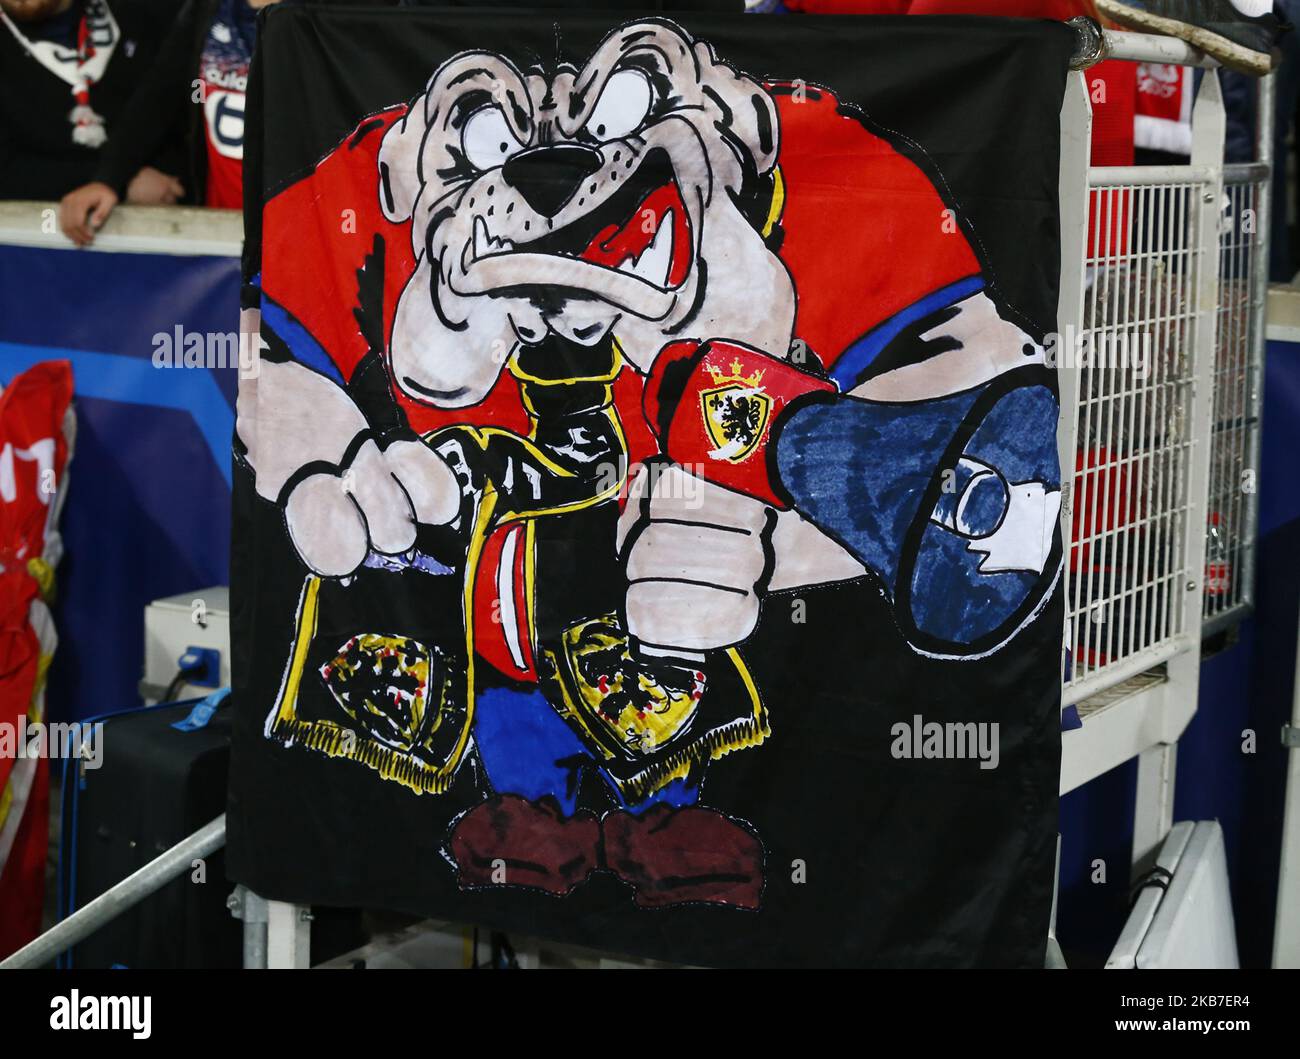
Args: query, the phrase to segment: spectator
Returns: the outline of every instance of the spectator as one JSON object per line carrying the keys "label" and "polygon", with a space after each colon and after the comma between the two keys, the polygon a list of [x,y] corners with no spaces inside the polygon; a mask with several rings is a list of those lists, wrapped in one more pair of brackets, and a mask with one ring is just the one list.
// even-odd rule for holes
{"label": "spectator", "polygon": [[[1293,30],[1279,39],[1280,61],[1275,72],[1275,112],[1273,144],[1273,169],[1270,223],[1270,282],[1291,283],[1299,266],[1291,230],[1288,192],[1291,155],[1291,135],[1300,105],[1300,31]],[[1252,77],[1227,71],[1221,77],[1227,115],[1226,160],[1230,162],[1249,162],[1255,159],[1257,85]],[[1291,26],[1300,26],[1300,0],[1280,0],[1276,7]]]}
{"label": "spectator", "polygon": [[[0,0],[0,199],[56,199],[91,178],[105,148],[118,134],[119,114],[156,55],[175,10],[174,0]],[[176,154],[170,155],[164,134],[125,176],[123,189],[131,202],[165,202],[173,187],[163,171],[176,163]]]}
{"label": "spectator", "polygon": [[189,203],[219,208],[239,208],[242,204],[242,169],[245,89],[256,36],[256,11],[277,0],[187,0],[161,49],[157,61],[128,103],[118,135],[104,152],[92,181],[67,194],[61,203],[60,223],[66,235],[79,245],[88,245],[125,193],[129,202],[129,175],[156,150],[168,127],[185,118],[186,107],[190,109],[187,125],[187,161],[181,196]]}
{"label": "spectator", "polygon": [[1258,77],[1268,74],[1274,67],[1274,48],[1285,24],[1276,11],[1274,0],[1097,0],[1098,11],[1125,27],[1141,32],[1165,34],[1181,38],[1214,57],[1225,67]]}

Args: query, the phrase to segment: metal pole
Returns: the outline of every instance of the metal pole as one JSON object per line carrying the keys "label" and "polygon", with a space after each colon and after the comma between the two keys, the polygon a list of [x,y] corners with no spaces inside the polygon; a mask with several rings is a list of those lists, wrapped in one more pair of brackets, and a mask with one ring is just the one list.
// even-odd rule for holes
{"label": "metal pole", "polygon": [[1275,130],[1275,93],[1276,75],[1269,75],[1259,81],[1256,135],[1256,160],[1266,170],[1257,191],[1256,222],[1251,299],[1250,368],[1248,375],[1248,417],[1253,423],[1244,470],[1254,473],[1254,492],[1246,497],[1245,524],[1240,530],[1244,544],[1241,603],[1246,606],[1253,605],[1258,525],[1258,482],[1262,437],[1262,415],[1267,323],[1266,319],[1269,278],[1273,196],[1272,170],[1275,164],[1285,165],[1285,160],[1274,160],[1273,153]]}
{"label": "metal pole", "polygon": [[[1191,166],[1212,168],[1212,180],[1199,190],[1199,201],[1192,210],[1194,301],[1195,313],[1191,345],[1186,351],[1191,363],[1193,384],[1186,435],[1190,443],[1185,522],[1186,538],[1184,550],[1187,585],[1176,613],[1180,613],[1180,631],[1195,635],[1198,642],[1201,623],[1213,431],[1220,296],[1220,234],[1224,146],[1226,134],[1226,116],[1218,74],[1210,70],[1202,78],[1193,108]],[[1186,689],[1194,712],[1196,683]],[[1189,663],[1199,668],[1199,649]],[[1170,664],[1171,681],[1176,677]]]}
{"label": "metal pole", "polygon": [[1219,67],[1218,61],[1188,43],[1172,37],[1123,31],[1103,30],[1095,20],[1087,16],[1078,16],[1067,21],[1076,34],[1077,44],[1070,65],[1072,70],[1082,70],[1108,59],[1181,65],[1210,69]]}
{"label": "metal pole", "polygon": [[1103,34],[1106,47],[1105,59],[1172,64],[1210,69],[1219,68],[1219,62],[1199,49],[1177,38],[1152,34],[1105,30]]}
{"label": "metal pole", "polygon": [[1045,969],[1068,969],[1056,934],[1057,912],[1059,889],[1061,836],[1058,832],[1056,847],[1055,867],[1053,885],[1053,897],[1050,916],[1047,943],[1045,953]]}
{"label": "metal pole", "polygon": [[1134,827],[1131,860],[1131,877],[1134,881],[1145,874],[1155,863],[1166,837],[1173,825],[1174,797],[1176,778],[1176,743],[1158,743],[1139,754],[1135,798]]}
{"label": "metal pole", "polygon": [[[1261,183],[1267,184],[1270,176],[1270,165],[1266,162],[1257,161],[1250,163],[1228,163],[1223,168],[1223,176],[1225,185]],[[1258,253],[1258,243],[1252,243],[1252,253]],[[1261,88],[1264,83],[1261,79]],[[1258,218],[1258,209],[1255,214]]]}
{"label": "metal pole", "polygon": [[1065,22],[1076,34],[1074,54],[1070,59],[1070,70],[1085,70],[1111,58],[1123,58],[1131,62],[1163,62],[1167,65],[1198,66],[1206,71],[1216,69],[1220,62],[1182,39],[1145,32],[1130,32],[1118,30],[1104,30],[1096,19],[1081,14]]}
{"label": "metal pole", "polygon": [[[1062,498],[1059,514],[1063,548],[1070,555],[1075,477],[1079,400],[1079,372],[1059,366],[1066,336],[1082,335],[1088,248],[1089,193],[1087,179],[1091,148],[1092,112],[1084,73],[1073,71],[1068,74],[1060,114],[1060,149],[1058,177],[1058,199],[1061,255],[1056,328],[1057,335],[1059,418],[1057,439]],[[1067,650],[1075,648],[1067,605],[1062,639]],[[1064,563],[1063,590],[1068,600],[1071,587],[1070,563]],[[1066,651],[1062,650],[1062,680],[1070,675],[1065,671]]]}
{"label": "metal pole", "polygon": [[1221,178],[1223,167],[1221,163],[1213,165],[1159,165],[1090,167],[1087,174],[1089,186],[1095,188],[1114,188],[1162,186],[1180,183],[1211,183]]}
{"label": "metal pole", "polygon": [[1076,35],[1076,47],[1070,62],[1070,70],[1081,71],[1103,60],[1106,52],[1106,45],[1102,28],[1096,20],[1087,16],[1077,16],[1066,21]]}
{"label": "metal pole", "polygon": [[1283,727],[1282,738],[1287,750],[1287,776],[1284,800],[1284,810],[1272,963],[1274,968],[1300,968],[1300,889],[1296,881],[1300,874],[1300,624],[1298,624],[1297,662],[1290,724]]}
{"label": "metal pole", "polygon": [[266,922],[259,923],[245,923],[243,930],[243,967],[247,970],[267,968],[268,950],[267,941],[268,927]]}
{"label": "metal pole", "polygon": [[0,969],[31,968],[45,966],[65,950],[83,940],[110,921],[131,908],[191,868],[195,860],[208,856],[225,846],[226,820],[224,813],[207,825],[181,841],[1,962]]}
{"label": "metal pole", "polygon": [[239,883],[227,899],[227,906],[233,917],[242,922],[243,955],[243,969],[267,969],[268,929],[268,901]]}

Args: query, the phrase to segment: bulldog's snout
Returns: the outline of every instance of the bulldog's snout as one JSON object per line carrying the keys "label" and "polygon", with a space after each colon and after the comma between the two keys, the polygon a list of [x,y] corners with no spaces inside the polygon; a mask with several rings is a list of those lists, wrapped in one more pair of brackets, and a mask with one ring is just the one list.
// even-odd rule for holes
{"label": "bulldog's snout", "polygon": [[602,158],[598,150],[578,144],[554,144],[531,148],[515,154],[503,165],[502,176],[506,183],[517,191],[538,214],[549,218],[555,216],[574,195],[583,181],[602,167]]}

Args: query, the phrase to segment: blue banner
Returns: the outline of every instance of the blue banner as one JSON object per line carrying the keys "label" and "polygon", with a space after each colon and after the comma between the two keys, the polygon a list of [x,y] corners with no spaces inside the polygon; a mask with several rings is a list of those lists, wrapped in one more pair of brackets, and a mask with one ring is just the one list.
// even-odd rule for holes
{"label": "blue banner", "polygon": [[76,385],[77,434],[67,501],[60,524],[65,544],[55,610],[61,643],[50,677],[48,706],[53,719],[75,719],[138,704],[137,685],[143,673],[143,608],[153,599],[229,581],[230,449],[236,395],[239,267],[237,258],[67,250],[0,245],[0,281],[7,307],[0,317],[0,384],[39,360],[66,358],[72,362]]}

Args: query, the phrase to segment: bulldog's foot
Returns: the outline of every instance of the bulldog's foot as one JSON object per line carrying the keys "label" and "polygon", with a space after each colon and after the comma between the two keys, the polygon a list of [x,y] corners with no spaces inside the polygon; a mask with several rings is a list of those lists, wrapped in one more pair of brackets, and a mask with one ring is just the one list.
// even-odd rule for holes
{"label": "bulldog's foot", "polygon": [[763,851],[760,841],[749,829],[721,813],[705,808],[656,806],[638,816],[624,811],[609,813],[602,821],[606,866],[634,888],[637,905],[650,908],[693,902],[720,904],[757,910],[763,887]]}
{"label": "bulldog's foot", "polygon": [[450,851],[457,868],[459,885],[465,889],[502,885],[537,888],[556,895],[566,895],[585,880],[597,866],[600,826],[594,815],[584,812],[566,818],[555,803],[548,799],[535,803],[514,795],[502,795],[488,799],[462,816],[450,836]]}

